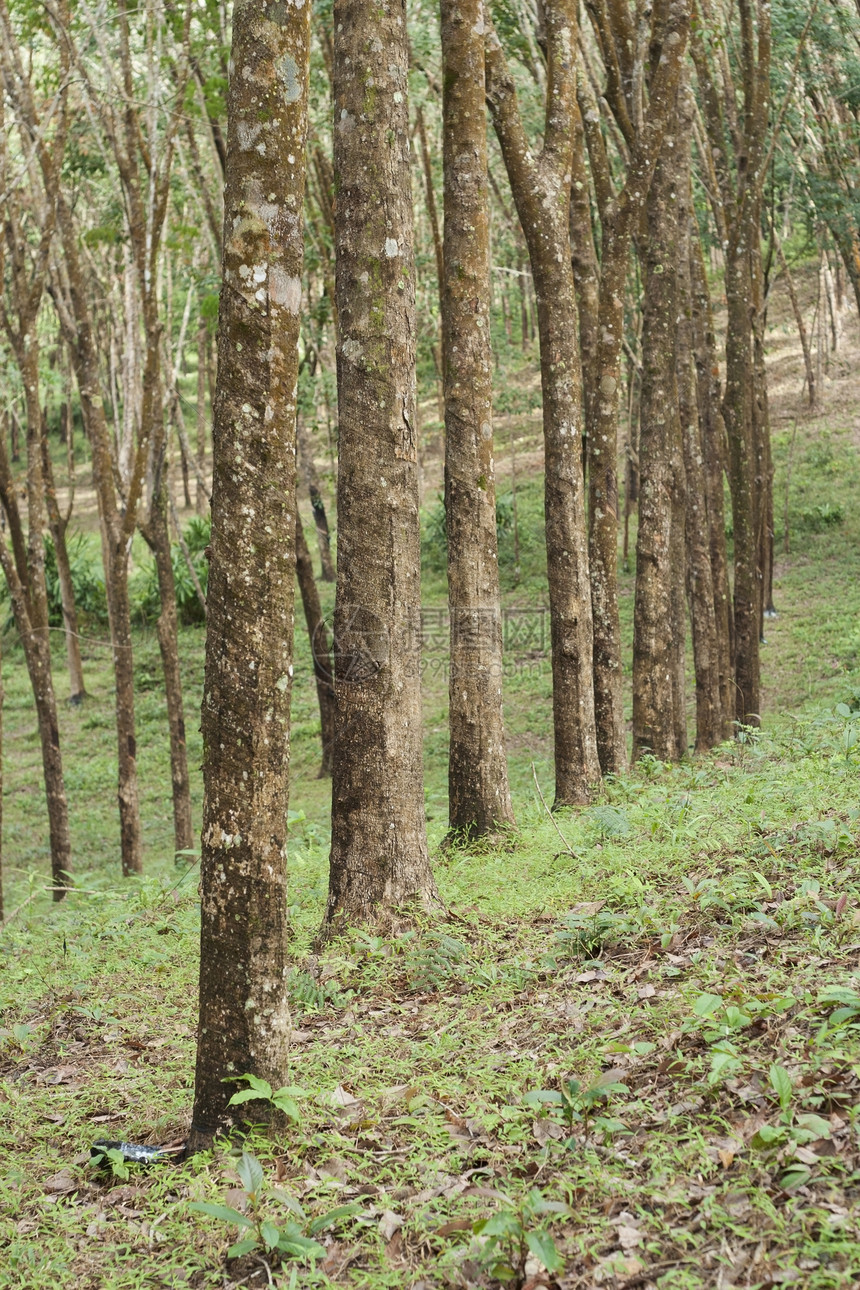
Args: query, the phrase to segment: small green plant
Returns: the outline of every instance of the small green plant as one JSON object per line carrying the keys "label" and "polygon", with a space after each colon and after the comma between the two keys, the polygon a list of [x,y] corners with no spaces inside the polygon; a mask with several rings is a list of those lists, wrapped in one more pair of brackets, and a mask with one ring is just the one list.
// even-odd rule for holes
{"label": "small green plant", "polygon": [[[360,1206],[356,1204],[340,1206],[311,1221],[297,1199],[282,1189],[266,1185],[263,1166],[256,1157],[244,1151],[237,1165],[237,1172],[244,1191],[244,1206],[242,1210],[226,1205],[207,1202],[192,1202],[188,1208],[238,1228],[243,1235],[227,1251],[228,1258],[237,1258],[258,1251],[312,1263],[325,1256],[326,1250],[314,1237],[357,1212]],[[284,1217],[278,1209],[287,1211],[290,1217]]]}
{"label": "small green plant", "polygon": [[444,933],[429,933],[421,939],[412,952],[405,958],[404,966],[411,985],[414,989],[424,992],[440,990],[455,973],[456,967],[462,961],[467,949],[459,940]]}
{"label": "small green plant", "polygon": [[784,1190],[792,1191],[805,1184],[811,1176],[810,1164],[814,1163],[815,1157],[809,1150],[808,1143],[831,1137],[830,1124],[819,1115],[793,1112],[794,1087],[789,1073],[780,1065],[772,1064],[769,1070],[769,1084],[780,1105],[779,1124],[763,1124],[752,1139],[750,1145],[781,1170],[779,1181]]}
{"label": "small green plant", "polygon": [[526,1265],[530,1254],[551,1274],[559,1273],[563,1268],[563,1260],[547,1227],[548,1215],[567,1215],[569,1211],[566,1205],[546,1199],[537,1188],[533,1188],[518,1203],[510,1200],[493,1215],[474,1224],[473,1230],[483,1243],[478,1259],[487,1269],[490,1275],[504,1284],[513,1283],[522,1284],[527,1275]]}
{"label": "small green plant", "polygon": [[268,1082],[249,1073],[237,1078],[248,1083],[248,1088],[239,1091],[230,1098],[227,1106],[237,1106],[252,1101],[266,1102],[298,1124],[302,1118],[296,1099],[307,1095],[304,1090],[295,1086],[285,1086],[274,1091]]}
{"label": "small green plant", "polygon": [[597,805],[586,811],[583,816],[583,820],[599,841],[603,842],[626,837],[631,833],[631,823],[627,814],[619,808],[609,805]]}
{"label": "small green plant", "polygon": [[591,1127],[610,1136],[624,1126],[619,1121],[603,1116],[593,1117],[596,1108],[607,1102],[610,1098],[630,1091],[622,1080],[623,1072],[615,1069],[604,1073],[593,1083],[583,1087],[578,1079],[571,1077],[561,1081],[559,1090],[531,1090],[524,1095],[522,1101],[527,1107],[539,1109],[546,1108],[553,1114],[559,1115],[571,1136],[563,1145],[570,1147],[575,1146],[574,1128],[581,1123],[587,1136]]}

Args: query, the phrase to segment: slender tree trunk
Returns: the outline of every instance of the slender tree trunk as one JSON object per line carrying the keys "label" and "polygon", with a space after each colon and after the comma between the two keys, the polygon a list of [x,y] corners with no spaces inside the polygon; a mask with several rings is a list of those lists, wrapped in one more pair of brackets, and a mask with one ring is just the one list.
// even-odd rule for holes
{"label": "slender tree trunk", "polygon": [[[214,1134],[245,1115],[229,1108],[229,1075],[252,1073],[277,1087],[286,1081],[290,1024],[286,985],[287,939],[286,870],[289,733],[295,569],[295,434],[309,65],[310,5],[292,9],[275,0],[234,10],[228,106],[228,132],[217,389],[213,417],[212,531],[202,729],[204,744],[204,795],[201,874],[200,1011],[193,1117],[188,1152],[210,1145]],[[251,1103],[256,1122],[273,1114],[268,1103]]]}
{"label": "slender tree trunk", "polygon": [[683,462],[675,362],[678,299],[676,251],[678,224],[673,135],[667,133],[647,199],[642,259],[645,281],[643,332],[643,372],[639,446],[640,489],[634,617],[633,686],[633,757],[648,751],[661,760],[678,761],[686,752],[686,734],[683,728],[683,659],[684,637],[683,607],[678,613],[678,596],[683,606],[684,498]]}
{"label": "slender tree trunk", "polygon": [[[4,776],[3,767],[3,706],[5,697],[2,673],[2,649],[0,649],[0,925],[5,920],[3,869],[3,809],[2,805]],[[2,645],[2,634],[0,634],[0,645]]]}
{"label": "slender tree trunk", "polygon": [[[335,629],[336,704],[329,895],[324,928],[374,918],[384,908],[415,899],[427,905],[438,900],[427,851],[423,787],[419,659],[420,559],[415,408],[415,279],[410,179],[406,23],[403,3],[375,11],[360,0],[335,0],[333,86],[335,112],[334,155],[338,197],[336,213],[336,285],[340,335],[338,355],[339,438],[338,559]],[[384,69],[369,95],[366,83],[367,62]]]}
{"label": "slender tree trunk", "polygon": [[322,756],[319,778],[330,776],[332,767],[332,754],[334,735],[335,698],[333,669],[327,629],[313,572],[313,565],[307,545],[300,516],[297,508],[296,515],[296,572],[309,638],[320,713]]}
{"label": "slender tree trunk", "polygon": [[[201,317],[198,328],[197,343],[196,434],[196,446],[197,460],[202,473],[204,468],[206,449],[206,361],[208,342],[208,328],[205,319]],[[198,476],[196,483],[195,505],[198,515],[205,516],[209,510],[209,499],[202,479]]]}
{"label": "slender tree trunk", "polygon": [[600,777],[595,724],[592,667],[593,644],[587,530],[581,452],[583,417],[578,322],[569,233],[569,209],[575,74],[569,51],[576,46],[576,8],[565,0],[546,15],[553,94],[548,98],[543,152],[535,159],[522,126],[516,94],[496,32],[490,27],[486,40],[487,97],[528,248],[536,294],[540,345],[545,453],[545,504],[549,602],[551,618],[556,794],[557,807],[588,802]]}
{"label": "slender tree trunk", "polygon": [[807,389],[810,407],[815,406],[816,396],[815,374],[810,347],[802,312],[797,295],[793,278],[780,241],[773,229],[777,255],[783,271],[802,350],[807,380]]}
{"label": "slender tree trunk", "polygon": [[722,412],[722,403],[712,308],[702,247],[696,228],[691,228],[690,257],[692,296],[692,317],[704,474],[714,608],[721,719],[721,736],[724,740],[732,737],[735,706],[734,675],[733,615],[729,581],[725,518],[724,484],[727,456],[726,432]]}
{"label": "slender tree trunk", "polygon": [[330,534],[325,504],[322,494],[313,454],[313,444],[300,417],[297,427],[299,468],[309,495],[313,512],[319,548],[322,580],[326,582],[335,582],[336,575],[331,553]]}
{"label": "slender tree trunk", "polygon": [[726,378],[723,409],[729,448],[728,464],[732,503],[734,559],[734,631],[735,715],[741,723],[755,725],[759,723],[760,695],[760,656],[759,647],[762,606],[759,561],[759,520],[756,492],[756,457],[753,430],[754,376],[753,345],[750,318],[753,306],[747,237],[759,235],[757,229],[748,229],[739,246],[731,245],[726,258],[725,279],[727,304],[726,357]]}
{"label": "slender tree trunk", "polygon": [[686,584],[690,615],[696,691],[696,753],[703,753],[722,741],[723,733],[715,607],[704,460],[697,393],[697,375],[693,352],[693,312],[690,243],[691,236],[698,236],[690,184],[690,121],[691,103],[686,86],[681,101],[685,136],[677,153],[678,171],[678,227],[677,250],[679,297],[676,363],[686,485]]}
{"label": "slender tree trunk", "polygon": [[47,516],[53,544],[60,587],[65,633],[70,689],[69,702],[75,706],[80,705],[86,696],[81,657],[79,629],[71,569],[66,540],[68,521],[60,514],[48,442],[46,424],[43,428],[42,447],[42,458]]}
{"label": "slender tree trunk", "polygon": [[443,272],[442,311],[444,387],[446,426],[445,478],[450,634],[449,722],[449,831],[453,837],[479,837],[514,824],[508,779],[502,704],[503,663],[492,423],[492,355],[490,343],[490,260],[482,0],[441,0],[443,88],[444,252],[439,258]]}
{"label": "slender tree trunk", "polygon": [[[164,448],[157,445],[158,457],[155,464],[152,496],[147,521],[140,525],[141,531],[154,556],[160,597],[160,610],[156,625],[164,677],[169,734],[175,852],[188,852],[193,846],[192,819],[185,725],[178,645],[178,629],[175,586],[168,525],[168,489]],[[156,415],[163,414],[160,406]]]}

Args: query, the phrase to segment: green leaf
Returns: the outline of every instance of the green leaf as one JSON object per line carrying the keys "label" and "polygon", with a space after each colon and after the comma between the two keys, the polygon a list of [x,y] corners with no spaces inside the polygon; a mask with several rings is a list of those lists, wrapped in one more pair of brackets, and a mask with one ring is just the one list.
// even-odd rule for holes
{"label": "green leaf", "polygon": [[797,1123],[799,1127],[814,1135],[815,1138],[829,1138],[831,1134],[831,1127],[827,1120],[815,1114],[809,1113],[805,1113],[797,1116]]}
{"label": "green leaf", "polygon": [[280,1238],[280,1231],[276,1225],[269,1220],[264,1220],[261,1225],[260,1232],[266,1249],[271,1250],[277,1246]]}
{"label": "green leaf", "polygon": [[721,997],[710,993],[704,993],[695,999],[692,1006],[695,1014],[700,1017],[705,1017],[712,1016],[722,1004],[723,1001]]}
{"label": "green leaf", "polygon": [[526,1242],[530,1251],[544,1266],[551,1273],[560,1272],[563,1266],[563,1260],[557,1249],[551,1236],[543,1231],[535,1230],[526,1233]]}
{"label": "green leaf", "polygon": [[284,1253],[305,1259],[321,1259],[325,1257],[326,1253],[325,1247],[315,1241],[300,1235],[288,1235],[282,1231],[278,1244],[278,1249]]}
{"label": "green leaf", "polygon": [[297,1199],[287,1192],[278,1188],[273,1188],[270,1193],[272,1197],[278,1200],[299,1217],[302,1222],[306,1222],[306,1216],[305,1212]]}
{"label": "green leaf", "polygon": [[251,1220],[246,1216],[237,1210],[228,1206],[206,1202],[192,1202],[188,1205],[190,1209],[219,1219],[226,1222],[245,1228],[253,1226]]}
{"label": "green leaf", "polygon": [[522,1231],[522,1224],[518,1215],[511,1211],[503,1210],[493,1215],[487,1220],[482,1229],[482,1233],[487,1236],[506,1237],[519,1237]]}
{"label": "green leaf", "polygon": [[243,1152],[237,1168],[240,1179],[248,1194],[257,1194],[263,1185],[263,1170],[259,1161],[251,1153]]}
{"label": "green leaf", "polygon": [[301,1119],[301,1114],[297,1103],[283,1091],[280,1090],[272,1096],[271,1102],[275,1107],[289,1118],[298,1123]]}
{"label": "green leaf", "polygon": [[785,1191],[792,1191],[797,1189],[809,1181],[811,1177],[811,1171],[799,1166],[794,1166],[785,1171],[781,1176],[779,1180],[782,1187]]}
{"label": "green leaf", "polygon": [[239,1258],[251,1252],[257,1247],[258,1243],[256,1237],[247,1237],[234,1244],[227,1250],[227,1258]]}
{"label": "green leaf", "polygon": [[524,1094],[522,1100],[525,1105],[532,1107],[538,1107],[543,1104],[550,1104],[561,1105],[563,1101],[562,1093],[554,1090],[531,1090]]}
{"label": "green leaf", "polygon": [[781,1127],[765,1124],[757,1132],[751,1140],[751,1146],[755,1149],[768,1151],[776,1148],[785,1138],[785,1130]]}
{"label": "green leaf", "polygon": [[228,1106],[240,1105],[253,1100],[268,1100],[262,1099],[259,1093],[252,1089],[247,1089],[236,1093],[229,1099]]}
{"label": "green leaf", "polygon": [[339,1206],[316,1218],[311,1222],[309,1230],[312,1236],[318,1234],[336,1226],[344,1219],[351,1217],[361,1210],[362,1206],[358,1202]]}
{"label": "green leaf", "polygon": [[272,1093],[272,1087],[267,1081],[250,1074],[246,1074],[236,1078],[246,1082],[255,1095],[265,1100],[271,1099]]}
{"label": "green leaf", "polygon": [[793,1094],[793,1084],[790,1076],[783,1066],[773,1063],[770,1068],[769,1073],[770,1083],[779,1100],[780,1106],[783,1111],[787,1110],[791,1102]]}

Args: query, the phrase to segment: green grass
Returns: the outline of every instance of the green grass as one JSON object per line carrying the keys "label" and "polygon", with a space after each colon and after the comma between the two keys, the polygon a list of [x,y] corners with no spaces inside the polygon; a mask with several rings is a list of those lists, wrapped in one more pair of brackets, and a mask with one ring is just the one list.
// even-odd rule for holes
{"label": "green grass", "polygon": [[[542,1251],[561,1287],[795,1285],[821,1290],[860,1283],[857,1199],[860,1188],[860,530],[857,449],[844,425],[805,424],[794,443],[789,505],[791,552],[783,556],[781,530],[791,431],[776,434],[777,610],[763,653],[766,727],[760,736],[671,769],[652,761],[608,785],[600,803],[550,820],[536,797],[532,766],[551,796],[550,681],[544,605],[539,475],[520,481],[521,571],[516,579],[508,530],[499,553],[506,607],[512,610],[505,691],[511,777],[519,830],[502,849],[438,853],[434,865],[449,917],[348,936],[317,959],[309,949],[322,915],[327,881],[328,782],[317,779],[318,735],[307,643],[299,631],[293,717],[291,880],[294,1028],[290,1082],[300,1087],[301,1122],[245,1142],[264,1167],[260,1216],[284,1231],[291,1212],[273,1188],[295,1197],[304,1213],[292,1219],[326,1249],[317,1265],[267,1257],[276,1285],[483,1287],[524,1281],[521,1248]],[[4,850],[7,910],[19,909],[0,933],[0,1288],[267,1285],[269,1272],[256,1255],[227,1259],[238,1228],[189,1207],[196,1203],[248,1205],[229,1144],[183,1165],[130,1166],[128,1179],[90,1165],[89,1146],[99,1137],[156,1142],[182,1139],[189,1123],[193,1074],[198,911],[195,867],[173,864],[166,722],[154,631],[134,636],[146,877],[125,883],[119,877],[109,653],[95,633],[84,649],[88,702],[60,712],[78,889],[56,908],[44,892],[49,867],[38,747],[22,653],[10,638],[4,643]],[[447,689],[443,646],[433,647],[425,676],[426,804],[432,844],[446,831]],[[181,648],[196,809],[198,813],[203,631],[183,628]],[[438,610],[446,594],[439,560],[425,550],[424,604]],[[622,573],[621,607],[629,663],[633,575]],[[65,694],[58,634],[57,691]]]}

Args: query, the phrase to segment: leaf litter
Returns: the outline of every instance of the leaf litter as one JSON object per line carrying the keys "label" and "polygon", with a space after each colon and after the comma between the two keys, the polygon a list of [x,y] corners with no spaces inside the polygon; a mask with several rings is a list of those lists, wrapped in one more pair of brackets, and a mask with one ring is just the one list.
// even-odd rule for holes
{"label": "leaf litter", "polygon": [[[414,923],[386,937],[359,932],[332,946],[323,961],[298,956],[292,1082],[301,1083],[300,1120],[272,1139],[252,1132],[242,1145],[260,1165],[268,1205],[261,1232],[283,1232],[299,1205],[314,1258],[273,1250],[230,1256],[239,1228],[188,1206],[220,1207],[250,1222],[234,1146],[226,1142],[194,1161],[94,1168],[88,1157],[95,1124],[117,1121],[123,1138],[154,1146],[181,1142],[188,1125],[192,1082],[195,901],[175,902],[167,971],[153,978],[146,956],[166,953],[150,911],[163,896],[154,878],[132,897],[101,900],[83,937],[62,908],[4,931],[3,1040],[0,1049],[3,1153],[0,1286],[190,1286],[291,1284],[363,1287],[550,1287],[846,1286],[860,1282],[860,1142],[860,873],[856,775],[847,778],[824,728],[814,755],[766,741],[643,781],[631,777],[616,788],[626,827],[602,817],[600,863],[589,849],[596,817],[564,820],[571,853],[555,863],[556,879],[538,889],[530,873],[555,854],[553,832],[536,817],[523,831],[531,850],[447,861],[442,872],[453,916],[443,923]],[[677,826],[681,795],[697,804],[700,824]],[[489,897],[477,912],[459,894],[483,882]],[[737,803],[752,794],[757,810],[738,815]],[[492,900],[499,878],[512,903]],[[313,934],[310,915],[296,942]],[[840,827],[810,829],[828,818]]]}

